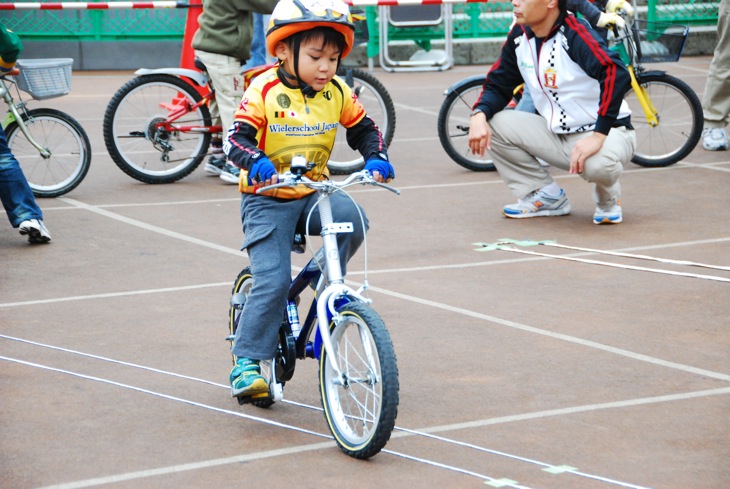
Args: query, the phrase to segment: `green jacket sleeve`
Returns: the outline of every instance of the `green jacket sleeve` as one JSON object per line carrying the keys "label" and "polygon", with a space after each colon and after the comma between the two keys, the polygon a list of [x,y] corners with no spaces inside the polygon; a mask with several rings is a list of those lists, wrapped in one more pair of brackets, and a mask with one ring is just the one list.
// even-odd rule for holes
{"label": "green jacket sleeve", "polygon": [[0,23],[0,72],[8,72],[13,68],[22,50],[22,44],[18,36],[13,32],[5,28],[5,26]]}

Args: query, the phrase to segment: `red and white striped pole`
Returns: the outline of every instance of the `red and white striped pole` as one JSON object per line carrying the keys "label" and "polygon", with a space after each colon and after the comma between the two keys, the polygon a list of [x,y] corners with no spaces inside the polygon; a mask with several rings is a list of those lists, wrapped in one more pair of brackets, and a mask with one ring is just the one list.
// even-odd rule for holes
{"label": "red and white striped pole", "polygon": [[[192,46],[192,38],[198,27],[198,17],[202,11],[202,0],[191,0],[184,2],[165,0],[160,1],[138,2],[119,1],[109,2],[55,2],[51,3],[29,2],[0,3],[0,10],[96,10],[174,8],[190,8],[187,15],[182,50],[180,66],[184,68],[194,68],[194,56]],[[344,0],[347,4],[358,7],[375,6],[433,5],[460,3],[484,3],[489,0]]]}
{"label": "red and white striped pole", "polygon": [[[71,9],[82,10],[138,9],[163,8],[194,8],[201,4],[195,0],[184,2],[160,0],[162,1],[136,2],[119,1],[109,2],[51,2],[47,3],[35,2],[24,2],[0,3],[0,10],[67,10]],[[348,5],[360,7],[373,6],[432,5],[462,3],[484,3],[489,0],[344,0]]]}
{"label": "red and white striped pole", "polygon": [[120,1],[122,2],[104,2],[100,3],[82,2],[60,2],[46,3],[34,2],[12,3],[4,3],[0,4],[0,10],[99,10],[122,9],[139,9],[162,8],[186,8],[192,6],[187,3],[172,1],[131,2],[130,2]]}

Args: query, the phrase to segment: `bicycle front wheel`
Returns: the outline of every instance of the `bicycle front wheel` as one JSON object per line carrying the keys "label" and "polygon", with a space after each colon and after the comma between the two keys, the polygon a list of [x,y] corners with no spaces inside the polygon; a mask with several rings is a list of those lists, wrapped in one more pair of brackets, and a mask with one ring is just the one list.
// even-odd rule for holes
{"label": "bicycle front wheel", "polygon": [[[382,134],[386,145],[390,145],[394,135],[396,115],[392,99],[383,84],[374,76],[366,71],[355,68],[347,68],[341,67],[338,74],[350,87],[364,107],[369,117],[376,123]],[[346,137],[346,130],[341,126],[338,131],[328,164],[328,168],[333,175],[342,175],[361,170],[365,163],[361,155],[347,144]]]}
{"label": "bicycle front wheel", "polygon": [[691,87],[681,80],[665,73],[637,74],[637,81],[645,90],[649,100],[656,111],[657,125],[652,126],[633,89],[626,93],[625,98],[631,110],[631,121],[635,129],[637,142],[632,162],[645,167],[665,167],[678,162],[692,152],[700,139],[703,126],[703,112],[700,100]]}
{"label": "bicycle front wheel", "polygon": [[203,160],[208,150],[211,138],[206,126],[211,126],[211,118],[208,108],[202,105],[172,122],[167,121],[171,114],[182,109],[192,107],[203,98],[191,85],[172,75],[157,74],[139,76],[122,86],[112,98],[105,112],[103,127],[104,140],[109,154],[120,169],[133,178],[145,183],[155,184],[170,183],[181,179],[193,172]]}
{"label": "bicycle front wheel", "polygon": [[[354,458],[365,459],[377,454],[386,444],[395,425],[399,400],[399,385],[396,359],[390,336],[382,320],[376,312],[364,303],[349,303],[340,308],[341,322],[331,322],[330,329],[333,347],[333,352],[323,351],[320,359],[319,372],[320,391],[326,420],[337,443],[343,451]],[[340,379],[330,364],[330,353],[343,375]]]}
{"label": "bicycle front wheel", "polygon": [[488,149],[483,157],[472,153],[469,147],[468,138],[472,108],[477,101],[482,89],[485,77],[478,77],[467,82],[451,91],[444,100],[441,106],[438,117],[438,134],[442,146],[451,159],[461,166],[472,171],[494,171],[495,167]]}
{"label": "bicycle front wheel", "polygon": [[9,149],[18,160],[34,196],[39,197],[56,197],[66,194],[78,186],[88,173],[91,161],[91,146],[87,135],[82,126],[72,117],[64,112],[47,108],[28,110],[23,116],[23,122],[33,139],[50,153],[50,157],[44,157],[35,146],[30,143],[21,129],[17,120],[10,123],[5,130]]}

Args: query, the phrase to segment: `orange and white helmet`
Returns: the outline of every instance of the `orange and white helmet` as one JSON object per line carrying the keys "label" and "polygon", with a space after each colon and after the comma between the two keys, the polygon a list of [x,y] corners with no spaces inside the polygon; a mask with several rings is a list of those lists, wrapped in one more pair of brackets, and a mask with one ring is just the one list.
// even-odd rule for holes
{"label": "orange and white helmet", "polygon": [[343,34],[345,41],[345,46],[340,58],[346,57],[353,48],[355,27],[353,19],[347,4],[340,0],[280,0],[272,12],[266,38],[268,51],[272,56],[276,57],[275,48],[277,43],[297,33],[321,26],[332,28]]}

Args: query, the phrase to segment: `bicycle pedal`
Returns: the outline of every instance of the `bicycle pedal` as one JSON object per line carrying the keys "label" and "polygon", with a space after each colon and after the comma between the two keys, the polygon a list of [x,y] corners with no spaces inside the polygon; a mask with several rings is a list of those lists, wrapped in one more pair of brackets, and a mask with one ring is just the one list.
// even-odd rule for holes
{"label": "bicycle pedal", "polygon": [[242,396],[236,397],[237,401],[238,401],[239,405],[243,405],[251,403],[257,401],[264,401],[270,399],[270,395],[267,391],[263,393],[255,394],[248,396]]}

